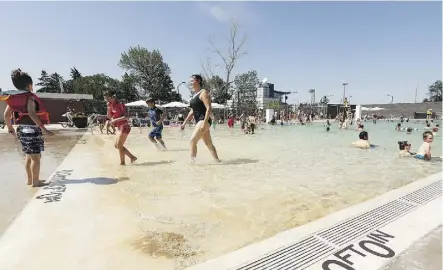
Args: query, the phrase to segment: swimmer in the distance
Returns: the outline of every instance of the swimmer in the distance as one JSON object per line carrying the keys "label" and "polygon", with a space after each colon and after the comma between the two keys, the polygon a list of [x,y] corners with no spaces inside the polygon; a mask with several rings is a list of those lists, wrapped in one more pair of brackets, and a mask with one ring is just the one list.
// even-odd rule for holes
{"label": "swimmer in the distance", "polygon": [[364,149],[370,149],[372,146],[368,140],[368,132],[364,131],[361,131],[359,135],[359,140],[356,141],[352,143],[352,146],[357,148]]}

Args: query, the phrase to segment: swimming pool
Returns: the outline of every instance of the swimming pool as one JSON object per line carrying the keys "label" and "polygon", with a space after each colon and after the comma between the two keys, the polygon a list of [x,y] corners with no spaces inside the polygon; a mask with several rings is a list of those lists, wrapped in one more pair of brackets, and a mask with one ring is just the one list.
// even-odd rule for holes
{"label": "swimming pool", "polygon": [[[424,177],[441,171],[441,162],[424,162],[409,158],[397,159],[398,140],[408,140],[412,145],[412,150],[416,151],[420,145],[423,125],[408,125],[422,129],[409,134],[394,131],[395,123],[381,122],[365,124],[371,143],[381,146],[372,150],[362,150],[349,147],[350,143],[359,138],[356,130],[339,130],[334,122],[330,133],[325,132],[322,123],[309,126],[260,126],[255,135],[245,135],[237,128],[231,129],[219,124],[213,134],[213,138],[223,164],[214,164],[204,144],[200,142],[197,164],[189,165],[188,140],[192,130],[188,128],[183,134],[179,128],[164,128],[164,139],[170,151],[160,152],[154,150],[147,138],[147,131],[134,128],[128,140],[128,147],[139,159],[138,166],[116,167],[118,158],[112,145],[114,137],[98,135],[90,148],[100,159],[94,172],[104,177],[119,177],[129,180],[118,183],[119,195],[136,218],[141,234],[128,239],[134,248],[153,258],[160,269],[181,269],[192,264],[216,257],[339,210],[366,200]],[[437,135],[432,146],[432,156],[441,156],[441,136]]]}

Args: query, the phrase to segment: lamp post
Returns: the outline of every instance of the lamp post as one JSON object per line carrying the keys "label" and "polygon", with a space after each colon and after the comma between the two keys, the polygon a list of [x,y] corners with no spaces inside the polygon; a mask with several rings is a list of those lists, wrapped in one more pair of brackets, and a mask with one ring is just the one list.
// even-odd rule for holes
{"label": "lamp post", "polygon": [[386,95],[391,97],[391,104],[393,104],[393,101],[394,97],[392,95],[388,94]]}
{"label": "lamp post", "polygon": [[414,103],[417,103],[417,96],[418,88],[418,84],[415,91],[415,94]]}
{"label": "lamp post", "polygon": [[346,86],[349,84],[345,82],[342,83],[343,87],[343,102],[344,102],[346,95]]}
{"label": "lamp post", "polygon": [[178,94],[180,94],[179,89],[179,88],[181,85],[187,83],[185,82],[181,82],[176,88]]}

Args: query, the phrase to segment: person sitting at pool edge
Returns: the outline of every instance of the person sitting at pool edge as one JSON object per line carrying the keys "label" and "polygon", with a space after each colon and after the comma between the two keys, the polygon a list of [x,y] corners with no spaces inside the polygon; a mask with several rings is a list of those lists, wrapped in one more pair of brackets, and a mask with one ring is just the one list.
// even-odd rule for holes
{"label": "person sitting at pool edge", "polygon": [[359,135],[359,140],[356,141],[352,143],[352,146],[362,149],[370,149],[372,145],[370,143],[368,140],[368,132],[364,131],[361,131]]}
{"label": "person sitting at pool edge", "polygon": [[423,134],[423,143],[420,147],[415,156],[415,158],[421,159],[424,160],[431,160],[431,147],[430,145],[433,141],[433,135],[431,131],[425,131]]}
{"label": "person sitting at pool edge", "polygon": [[411,145],[406,141],[399,141],[398,144],[399,144],[399,148],[400,152],[399,153],[399,157],[403,157],[412,156],[416,154],[411,152],[410,153]]}

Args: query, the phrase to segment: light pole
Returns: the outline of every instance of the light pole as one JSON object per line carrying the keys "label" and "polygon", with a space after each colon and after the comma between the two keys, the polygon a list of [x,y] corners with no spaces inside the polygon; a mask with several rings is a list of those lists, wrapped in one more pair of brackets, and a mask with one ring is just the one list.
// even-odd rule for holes
{"label": "light pole", "polygon": [[187,83],[185,82],[181,82],[176,88],[178,94],[180,94],[179,89],[179,88],[181,85]]}
{"label": "light pole", "polygon": [[394,97],[392,95],[388,94],[386,95],[391,97],[391,104],[393,104],[393,101]]}
{"label": "light pole", "polygon": [[346,86],[349,84],[345,82],[342,83],[343,87],[343,102],[344,102],[346,95]]}
{"label": "light pole", "polygon": [[415,91],[415,96],[414,103],[417,103],[417,96],[418,88],[418,84]]}

